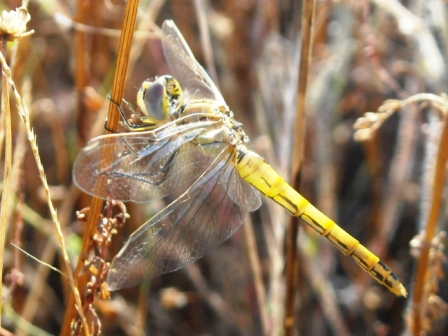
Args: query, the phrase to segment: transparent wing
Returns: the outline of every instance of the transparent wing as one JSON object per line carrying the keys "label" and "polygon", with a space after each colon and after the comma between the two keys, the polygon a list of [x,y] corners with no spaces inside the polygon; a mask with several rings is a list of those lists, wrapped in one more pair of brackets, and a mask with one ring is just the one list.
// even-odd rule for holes
{"label": "transparent wing", "polygon": [[211,152],[219,152],[215,160],[210,159],[211,163],[207,169],[187,191],[132,234],[122,249],[112,262],[107,281],[109,289],[114,290],[137,285],[158,275],[176,270],[189,264],[201,257],[210,249],[221,243],[233,234],[243,222],[248,212],[257,209],[261,203],[259,192],[241,178],[234,167],[235,154],[226,144],[209,144]]}
{"label": "transparent wing", "polygon": [[172,20],[165,20],[162,26],[162,43],[166,59],[174,77],[179,81],[187,97],[198,99],[212,99],[224,104],[226,104],[221,94],[202,66],[197,61],[182,35]]}
{"label": "transparent wing", "polygon": [[[188,123],[189,119],[194,119],[193,115],[183,118],[181,126],[178,120],[161,127],[154,131],[133,133],[116,134],[101,136],[91,140],[78,156],[75,162],[73,170],[73,178],[76,185],[85,192],[104,199],[111,199],[124,201],[147,202],[151,200],[163,197],[175,190],[180,194],[185,191],[208,166],[202,161],[207,160],[207,155],[213,155],[213,153],[207,153],[205,147],[200,151],[196,150],[197,144],[191,142],[199,136],[216,129],[215,121],[199,121]],[[105,151],[110,152],[112,159],[107,166],[101,159]],[[102,183],[98,183],[102,179]]]}

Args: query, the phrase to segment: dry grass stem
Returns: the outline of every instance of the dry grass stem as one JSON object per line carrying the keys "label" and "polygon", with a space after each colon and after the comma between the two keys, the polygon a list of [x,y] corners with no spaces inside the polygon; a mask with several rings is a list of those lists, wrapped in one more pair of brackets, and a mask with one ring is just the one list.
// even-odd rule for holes
{"label": "dry grass stem", "polygon": [[[12,81],[7,64],[3,57],[7,50],[7,42],[12,41],[17,41],[26,36],[33,35],[34,31],[27,31],[27,24],[31,18],[25,6],[9,12],[3,11],[0,17],[0,54],[2,62],[0,69],[2,73],[2,119],[1,124],[5,139],[5,156],[3,177],[2,194],[0,204],[1,213],[0,218],[0,284],[3,289],[3,276],[6,236],[10,212],[10,206],[9,206],[11,195],[13,154],[12,153],[12,128],[8,80]],[[0,300],[0,310],[3,306],[2,297]],[[3,150],[3,134],[0,143]]]}
{"label": "dry grass stem", "polygon": [[[447,259],[444,252],[445,248],[446,234],[443,230],[436,236],[432,240],[429,247],[428,260],[428,266],[423,287],[421,305],[418,310],[419,310],[421,321],[421,330],[425,332],[432,332],[434,323],[447,317],[448,311],[448,303],[443,300],[438,294],[440,289],[439,282],[445,278],[443,266]],[[424,242],[426,236],[426,232],[422,232],[410,242],[412,255],[417,259],[422,257]],[[410,330],[415,330],[414,314],[408,313],[406,319]],[[414,308],[413,313],[418,309]]]}
{"label": "dry grass stem", "polygon": [[[293,149],[294,154],[291,163],[291,168],[292,175],[291,185],[294,189],[299,190],[300,181],[299,174],[301,168],[304,155],[304,151],[306,128],[306,107],[308,82],[309,68],[313,50],[314,28],[314,24],[316,12],[316,0],[308,0],[303,3],[301,22],[301,34],[302,40],[299,71],[299,84],[298,88],[296,112],[295,135]],[[293,335],[295,328],[295,309],[297,267],[297,247],[298,225],[298,219],[292,217],[289,222],[287,238],[287,259],[285,308],[284,327],[285,335]]]}
{"label": "dry grass stem", "polygon": [[213,50],[211,45],[210,34],[206,16],[207,12],[205,8],[204,0],[195,0],[194,2],[199,26],[201,43],[204,54],[205,64],[209,74],[211,78],[217,86],[219,88],[218,78],[214,61]]}
{"label": "dry grass stem", "polygon": [[248,217],[243,225],[245,233],[245,239],[246,243],[254,280],[257,297],[258,308],[260,312],[263,329],[263,334],[267,335],[271,334],[270,325],[270,317],[267,310],[267,305],[266,294],[262,276],[263,276],[261,267],[260,262],[260,258],[256,244],[255,236],[255,232],[253,226],[252,220]]}
{"label": "dry grass stem", "polygon": [[[30,124],[28,108],[22,102],[21,96],[16,88],[13,80],[12,80],[9,68],[4,58],[2,53],[0,53],[0,61],[2,64],[4,76],[13,90],[16,101],[19,114],[25,126],[27,134],[39,173],[40,178],[45,191],[46,199],[53,223],[54,223],[59,243],[65,264],[67,274],[70,282],[70,286],[76,302],[77,309],[80,309],[81,305],[81,300],[79,294],[73,275],[69,258],[67,254],[63,233],[58,219],[57,214],[52,202],[49,188],[44,169],[40,160],[40,156],[38,151],[36,138]],[[78,310],[87,335],[89,329],[85,318],[81,310]],[[8,85],[4,85],[5,88]]]}
{"label": "dry grass stem", "polygon": [[[131,49],[136,23],[139,1],[128,1],[126,8],[123,24],[123,29],[120,41],[120,45],[111,99],[114,102],[121,102],[123,98]],[[91,204],[89,218],[86,225],[81,253],[75,273],[77,278],[80,291],[83,292],[86,290],[88,278],[87,274],[83,274],[84,266],[84,262],[83,258],[91,246],[91,239],[95,234],[100,218],[104,200],[94,197]],[[118,129],[120,114],[116,104],[111,103],[109,106],[108,119],[108,129],[114,131]],[[76,312],[72,307],[73,297],[70,297],[68,309],[65,317],[62,334],[68,335],[70,332],[72,320],[76,319]],[[104,152],[101,161],[106,165],[112,160],[112,152]],[[105,183],[105,181],[100,179],[97,184]]]}
{"label": "dry grass stem", "polygon": [[[5,130],[5,158],[3,179],[2,192],[0,207],[2,209],[0,217],[0,284],[3,289],[3,277],[4,261],[6,238],[6,233],[8,225],[7,210],[9,208],[11,183],[12,170],[12,141],[11,118],[10,106],[9,99],[8,80],[6,72],[6,62],[3,58],[3,52],[6,51],[6,39],[2,39],[0,42],[0,54],[2,61],[2,89],[3,87],[2,96],[2,112],[3,126]],[[0,298],[0,310],[3,306],[2,298]]]}
{"label": "dry grass stem", "polygon": [[52,270],[60,274],[66,278],[68,278],[68,276],[66,274],[50,264],[44,261],[39,259],[28,253],[28,252],[21,248],[17,245],[13,243],[10,244],[23,253],[28,257],[32,258],[33,259],[37,262],[43,265],[47,268]]}
{"label": "dry grass stem", "polygon": [[[72,28],[79,32],[93,34],[98,34],[106,37],[113,37],[117,38],[121,36],[122,31],[117,29],[112,29],[100,27],[95,27],[85,24],[77,22],[68,17],[61,13],[55,13],[55,20],[63,26],[68,28]],[[138,30],[134,32],[134,38],[143,40],[144,42],[148,39],[154,39],[159,38],[159,34],[156,32],[158,28],[153,22],[149,21],[149,28],[153,31],[146,31]],[[148,22],[144,23],[148,24]]]}
{"label": "dry grass stem", "polygon": [[433,183],[433,193],[430,213],[426,227],[426,234],[423,239],[420,254],[414,288],[412,317],[413,323],[413,335],[418,336],[424,329],[424,323],[422,313],[422,308],[425,290],[425,285],[430,275],[428,274],[430,270],[429,265],[430,261],[431,243],[436,235],[443,202],[443,193],[446,182],[446,167],[448,160],[448,129],[448,120],[446,116],[440,138],[440,142],[439,146]]}

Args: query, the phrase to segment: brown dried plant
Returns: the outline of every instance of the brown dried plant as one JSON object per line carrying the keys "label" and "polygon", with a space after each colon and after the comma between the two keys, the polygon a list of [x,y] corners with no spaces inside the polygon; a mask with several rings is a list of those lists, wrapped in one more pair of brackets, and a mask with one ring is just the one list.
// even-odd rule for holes
{"label": "brown dried plant", "polygon": [[403,100],[388,100],[379,108],[377,113],[369,112],[355,122],[354,126],[356,130],[355,139],[366,142],[371,141],[377,136],[381,126],[395,113],[399,111],[404,111],[406,106],[410,104],[420,104],[432,106],[438,113],[442,127],[439,134],[432,134],[439,142],[435,165],[435,170],[432,185],[433,190],[430,213],[424,231],[418,234],[410,243],[413,255],[418,261],[418,265],[415,284],[413,290],[413,301],[406,318],[409,328],[415,335],[419,335],[423,332],[428,332],[432,330],[432,326],[435,321],[446,317],[448,312],[448,304],[438,296],[440,281],[445,278],[442,266],[446,259],[444,252],[444,239],[447,234],[443,231],[436,235],[441,213],[443,194],[443,187],[446,183],[446,166],[448,162],[448,151],[446,147],[448,140],[448,101],[444,95],[440,96],[429,94],[418,94]]}
{"label": "brown dried plant", "polygon": [[[448,315],[448,303],[441,298],[438,294],[440,289],[439,282],[445,279],[445,275],[443,267],[447,259],[445,254],[446,232],[442,231],[438,235],[434,237],[430,243],[428,265],[425,276],[425,282],[423,288],[423,293],[420,307],[414,307],[413,310],[417,310],[421,317],[421,331],[430,332],[433,330],[433,326],[438,320],[445,319]],[[412,256],[417,260],[421,258],[422,247],[427,232],[420,232],[410,243]],[[406,313],[406,320],[410,330],[415,330],[415,326],[412,312]]]}

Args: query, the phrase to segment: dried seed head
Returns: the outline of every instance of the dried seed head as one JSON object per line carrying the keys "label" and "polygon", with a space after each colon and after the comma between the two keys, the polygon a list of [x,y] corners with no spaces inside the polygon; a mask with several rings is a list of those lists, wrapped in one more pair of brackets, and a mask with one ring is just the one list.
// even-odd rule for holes
{"label": "dried seed head", "polygon": [[372,127],[378,120],[379,119],[377,114],[376,113],[368,112],[364,114],[364,116],[357,119],[353,127],[357,130],[366,129]]}
{"label": "dried seed head", "polygon": [[31,17],[26,8],[21,7],[14,10],[9,11],[11,12],[3,11],[0,17],[0,37],[5,39],[8,41],[15,41],[25,36],[31,35],[34,31],[33,30],[26,32],[26,25],[29,21]]}
{"label": "dried seed head", "polygon": [[384,113],[392,111],[397,111],[401,109],[403,105],[402,101],[401,100],[389,99],[384,102],[383,105],[378,108],[378,112],[382,112]]}
{"label": "dried seed head", "polygon": [[394,113],[394,110],[389,109],[388,111],[380,111],[381,107],[376,113],[372,112],[366,112],[363,117],[358,118],[355,123],[353,127],[356,131],[354,135],[355,140],[359,142],[366,141],[370,140],[374,135],[375,133],[380,127],[384,122],[386,120]]}
{"label": "dried seed head", "polygon": [[360,142],[367,141],[371,139],[373,135],[373,132],[369,129],[371,128],[368,128],[364,129],[359,129],[354,133],[354,137],[355,141]]}

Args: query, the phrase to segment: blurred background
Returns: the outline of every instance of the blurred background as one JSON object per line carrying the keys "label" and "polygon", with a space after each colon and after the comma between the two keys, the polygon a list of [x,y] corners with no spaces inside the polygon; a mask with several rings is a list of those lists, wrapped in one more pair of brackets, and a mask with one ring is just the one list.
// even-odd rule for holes
{"label": "blurred background", "polygon": [[[320,0],[316,2],[316,12],[306,114],[305,152],[299,192],[374,252],[394,270],[411,295],[408,299],[398,298],[375,281],[329,243],[303,224],[298,237],[297,292],[295,296],[295,335],[411,335],[413,320],[413,283],[416,272],[415,260],[411,255],[410,241],[425,228],[431,206],[435,163],[444,114],[429,103],[409,104],[389,117],[369,141],[355,142],[353,123],[367,112],[375,112],[387,99],[404,99],[423,92],[439,95],[447,88],[448,27],[447,2],[439,0],[423,1],[342,1]],[[231,0],[225,1],[141,0],[124,99],[132,103],[143,80],[170,72],[163,55],[158,28],[166,18],[174,20],[201,65],[206,54],[212,52],[212,69],[216,68],[217,84],[238,121],[242,122],[251,139],[250,148],[261,155],[290,181],[293,142],[301,42],[301,2],[293,0]],[[27,105],[41,157],[73,267],[79,257],[85,223],[77,220],[75,212],[89,206],[91,198],[72,185],[72,166],[78,152],[91,138],[103,134],[113,79],[126,0],[75,1],[40,0],[27,4],[31,18],[28,27],[36,32],[17,43],[8,43],[7,58],[14,80]],[[96,300],[93,304],[103,335],[282,335],[285,312],[285,242],[290,215],[266,197],[261,208],[251,215],[251,222],[190,267],[155,278],[150,284],[113,292],[110,300]],[[64,277],[15,249],[9,242],[13,242],[38,259],[63,270],[60,253],[36,165],[12,98],[14,173],[5,254],[2,318],[3,334],[34,335],[58,334],[62,328],[70,290]],[[448,287],[443,277],[446,270],[443,248],[444,238],[434,248],[427,280],[432,284],[420,309],[428,335],[447,335]],[[131,233],[165,205],[164,199],[146,204],[126,204],[130,218],[113,238],[106,261],[110,261]],[[206,48],[201,42],[198,20],[202,14],[207,20],[212,48]],[[3,0],[0,10],[11,10],[20,6],[22,1]],[[446,230],[446,207],[444,202],[437,232]],[[262,272],[253,274],[257,265]]]}

